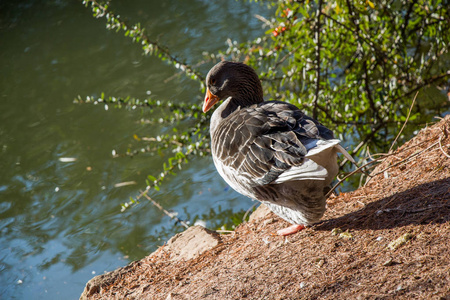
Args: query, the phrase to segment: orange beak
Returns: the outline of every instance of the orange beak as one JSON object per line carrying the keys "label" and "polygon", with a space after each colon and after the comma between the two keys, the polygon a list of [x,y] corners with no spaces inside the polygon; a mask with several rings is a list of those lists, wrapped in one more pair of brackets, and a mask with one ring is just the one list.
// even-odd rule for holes
{"label": "orange beak", "polygon": [[213,106],[219,101],[219,98],[215,95],[210,92],[209,88],[207,88],[205,97],[202,110],[205,113]]}

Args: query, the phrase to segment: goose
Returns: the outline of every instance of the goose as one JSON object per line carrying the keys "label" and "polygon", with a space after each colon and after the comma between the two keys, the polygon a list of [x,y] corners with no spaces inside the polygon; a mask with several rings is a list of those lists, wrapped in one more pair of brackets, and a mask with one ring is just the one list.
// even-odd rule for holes
{"label": "goose", "polygon": [[277,215],[293,225],[276,232],[282,236],[295,233],[319,221],[326,210],[326,194],[330,189],[330,184],[338,173],[337,152],[343,153],[350,161],[354,162],[353,158],[340,144],[340,140],[334,138],[332,131],[304,113],[293,104],[280,101],[264,101],[262,85],[256,72],[248,65],[238,62],[220,61],[208,73],[206,79],[206,93],[202,109],[205,114],[219,101],[224,100],[222,104],[216,108],[211,117],[210,123],[211,151],[214,164],[218,172],[228,185],[241,194],[259,201],[267,206]]}

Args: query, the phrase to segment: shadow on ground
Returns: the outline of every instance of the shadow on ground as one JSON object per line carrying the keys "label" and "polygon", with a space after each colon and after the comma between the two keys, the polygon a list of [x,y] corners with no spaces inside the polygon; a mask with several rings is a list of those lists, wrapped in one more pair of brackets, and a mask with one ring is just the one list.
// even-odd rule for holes
{"label": "shadow on ground", "polygon": [[368,203],[365,207],[360,210],[350,213],[338,218],[326,220],[315,226],[315,230],[330,230],[334,228],[349,229],[370,229],[374,230],[389,229],[411,225],[435,223],[442,223],[450,221],[450,177],[443,179],[419,185],[415,187],[374,202]]}

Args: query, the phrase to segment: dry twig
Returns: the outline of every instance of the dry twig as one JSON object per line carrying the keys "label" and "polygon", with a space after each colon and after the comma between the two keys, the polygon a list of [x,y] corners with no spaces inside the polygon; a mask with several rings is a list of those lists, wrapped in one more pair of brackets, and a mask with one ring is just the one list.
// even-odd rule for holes
{"label": "dry twig", "polygon": [[445,156],[449,158],[450,158],[450,155],[446,153],[442,147],[441,141],[442,137],[443,136],[441,136],[438,141],[440,149]]}
{"label": "dry twig", "polygon": [[406,125],[410,117],[411,112],[417,98],[419,91],[417,91],[414,97],[407,115],[407,117],[401,129],[397,135],[390,148],[388,152],[389,153],[391,153],[394,146],[400,136]]}
{"label": "dry twig", "polygon": [[438,145],[438,142],[437,142],[424,149],[413,154],[403,159],[396,163],[391,165],[380,171],[374,174],[371,174],[371,177],[367,180],[366,184],[374,177],[385,172],[387,170],[402,163],[432,148],[437,145]]}

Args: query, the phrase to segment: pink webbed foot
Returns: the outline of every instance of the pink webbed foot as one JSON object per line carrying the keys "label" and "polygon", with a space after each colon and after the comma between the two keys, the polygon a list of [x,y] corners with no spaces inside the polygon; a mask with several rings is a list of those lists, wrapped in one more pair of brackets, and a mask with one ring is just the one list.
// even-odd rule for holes
{"label": "pink webbed foot", "polygon": [[298,232],[306,228],[304,225],[298,225],[296,224],[291,226],[277,231],[277,234],[283,236],[285,236],[293,234]]}

